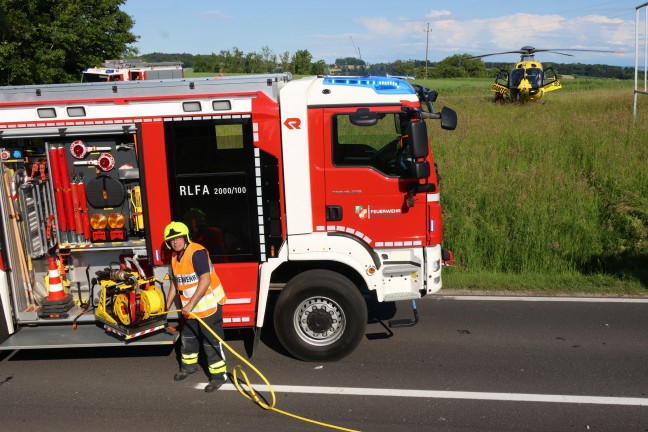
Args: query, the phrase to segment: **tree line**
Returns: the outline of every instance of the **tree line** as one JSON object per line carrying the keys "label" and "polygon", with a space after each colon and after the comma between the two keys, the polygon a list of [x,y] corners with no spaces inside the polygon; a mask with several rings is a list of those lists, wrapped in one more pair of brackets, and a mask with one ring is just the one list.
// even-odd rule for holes
{"label": "tree line", "polygon": [[[427,62],[420,60],[399,60],[389,63],[368,64],[361,59],[352,57],[337,58],[333,64],[328,64],[323,60],[314,60],[312,54],[306,49],[276,54],[267,45],[258,52],[244,52],[236,47],[209,54],[194,55],[186,53],[153,53],[140,55],[133,45],[139,38],[131,32],[134,22],[132,17],[119,9],[126,0],[0,0],[0,85],[45,84],[49,83],[78,82],[84,68],[102,65],[108,59],[137,59],[150,62],[181,61],[185,67],[193,67],[195,72],[224,73],[269,73],[287,71],[297,75],[326,74],[349,75],[404,75],[426,78],[495,77],[500,68],[511,69],[513,64],[485,63],[480,59],[473,59],[467,54],[452,55],[438,62]],[[561,74],[622,79],[633,79],[634,68],[602,65],[568,64],[554,64],[556,71]]]}
{"label": "tree line", "polygon": [[[193,67],[194,72],[225,73],[267,73],[287,71],[297,74],[378,75],[399,75],[433,79],[452,78],[494,78],[501,69],[509,71],[515,66],[515,62],[484,62],[480,59],[474,59],[468,54],[452,55],[438,62],[428,62],[427,67],[424,60],[399,60],[389,63],[368,64],[364,61],[355,57],[337,58],[333,64],[327,64],[322,60],[312,62],[312,56],[308,50],[300,50],[293,54],[286,52],[276,56],[269,47],[263,47],[260,53],[245,53],[236,48],[206,55],[152,53],[141,56],[142,60],[151,62],[172,61],[182,61],[185,67]],[[543,62],[544,67],[552,66],[559,75],[570,75],[576,77],[588,77],[622,79],[634,79],[634,68],[601,64],[563,63]]]}

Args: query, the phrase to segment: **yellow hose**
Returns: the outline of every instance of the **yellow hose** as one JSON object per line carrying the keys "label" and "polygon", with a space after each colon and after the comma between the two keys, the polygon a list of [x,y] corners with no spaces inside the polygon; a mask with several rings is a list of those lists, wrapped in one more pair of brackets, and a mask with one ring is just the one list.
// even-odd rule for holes
{"label": "yellow hose", "polygon": [[[275,407],[276,401],[275,393],[269,382],[259,370],[231,347],[220,337],[200,318],[191,311],[190,315],[197,320],[218,340],[232,353],[240,360],[251,369],[262,379],[271,395],[272,402],[268,404],[262,401],[255,391],[241,365],[236,365],[233,369],[233,382],[240,394],[252,401],[264,409],[274,411],[287,416],[300,420],[325,427],[338,430],[350,432],[359,432],[359,431],[329,424],[293,414],[279,409]],[[249,393],[242,389],[238,382],[237,373],[237,369],[241,373],[249,390]],[[181,310],[173,310],[152,315],[158,315],[167,314],[173,312],[183,313]]]}

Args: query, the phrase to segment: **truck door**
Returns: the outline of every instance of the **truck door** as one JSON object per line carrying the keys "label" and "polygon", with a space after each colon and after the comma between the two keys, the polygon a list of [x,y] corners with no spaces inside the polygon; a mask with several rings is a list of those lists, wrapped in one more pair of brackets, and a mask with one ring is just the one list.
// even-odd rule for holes
{"label": "truck door", "polygon": [[224,309],[224,324],[250,326],[254,324],[259,263],[265,261],[271,249],[279,247],[281,240],[281,232],[276,233],[271,227],[276,221],[271,220],[271,215],[278,212],[272,207],[278,203],[277,159],[254,147],[252,118],[243,117],[234,119],[223,119],[166,121],[164,128],[169,186],[169,201],[173,220],[182,221],[189,227],[191,239],[207,248],[227,294],[228,303]]}
{"label": "truck door", "polygon": [[405,115],[393,107],[365,109],[364,113],[377,113],[365,116],[370,121],[363,121],[363,110],[349,109],[325,109],[323,115],[324,131],[326,228],[330,231],[341,231],[357,236],[373,247],[380,248],[423,246],[426,240],[427,208],[424,194],[415,196],[414,206],[408,206],[408,189],[419,181],[412,177],[403,133],[407,120]]}

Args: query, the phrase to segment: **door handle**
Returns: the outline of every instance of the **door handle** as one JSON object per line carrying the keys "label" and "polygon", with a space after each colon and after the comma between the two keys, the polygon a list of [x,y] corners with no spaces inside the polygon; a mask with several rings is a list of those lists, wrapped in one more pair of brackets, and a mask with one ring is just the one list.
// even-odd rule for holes
{"label": "door handle", "polygon": [[338,221],[342,220],[343,215],[343,211],[341,206],[337,205],[328,205],[330,206],[326,206],[326,220],[329,221]]}

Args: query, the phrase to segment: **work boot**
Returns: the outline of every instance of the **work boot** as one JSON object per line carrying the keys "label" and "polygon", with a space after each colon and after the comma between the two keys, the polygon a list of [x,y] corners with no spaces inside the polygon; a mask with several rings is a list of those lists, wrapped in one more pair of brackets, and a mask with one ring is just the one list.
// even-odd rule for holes
{"label": "work boot", "polygon": [[195,372],[189,372],[180,370],[179,372],[174,375],[174,381],[179,381],[183,380],[189,376],[191,374]]}
{"label": "work boot", "polygon": [[225,380],[221,379],[210,379],[209,383],[205,387],[204,391],[209,393],[219,389],[225,382]]}

